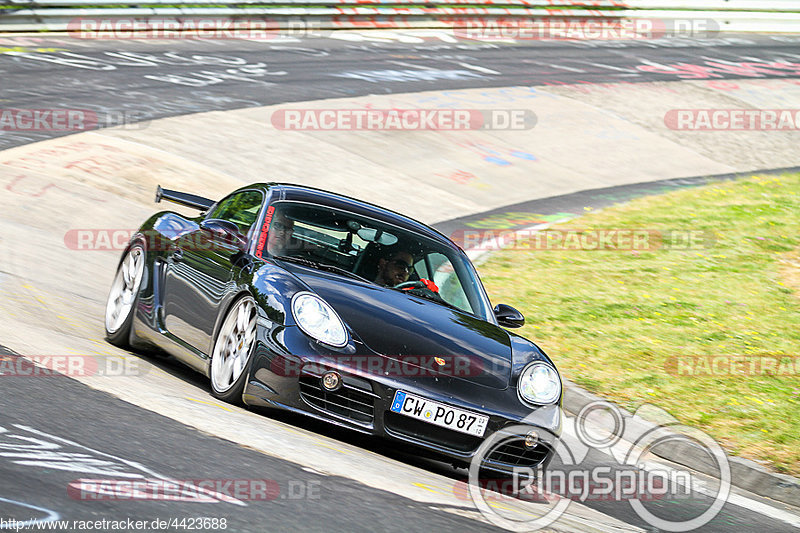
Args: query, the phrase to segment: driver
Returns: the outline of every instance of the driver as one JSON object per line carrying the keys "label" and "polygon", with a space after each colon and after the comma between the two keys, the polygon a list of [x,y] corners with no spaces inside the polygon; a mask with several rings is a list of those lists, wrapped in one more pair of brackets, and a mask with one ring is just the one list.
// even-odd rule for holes
{"label": "driver", "polygon": [[269,227],[267,249],[271,255],[285,255],[291,247],[292,235],[294,227],[294,222],[290,219],[281,211],[277,211]]}
{"label": "driver", "polygon": [[414,261],[413,257],[408,251],[402,250],[388,251],[388,253],[379,259],[378,264],[378,274],[374,281],[381,286],[393,287],[408,280],[413,268]]}

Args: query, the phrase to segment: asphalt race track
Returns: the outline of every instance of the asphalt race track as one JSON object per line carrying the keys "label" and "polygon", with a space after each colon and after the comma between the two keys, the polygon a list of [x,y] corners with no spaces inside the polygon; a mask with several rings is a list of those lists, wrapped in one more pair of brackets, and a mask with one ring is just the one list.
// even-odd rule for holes
{"label": "asphalt race track", "polygon": [[[13,529],[5,521],[207,519],[225,519],[225,531],[503,531],[482,518],[462,489],[466,471],[416,457],[404,450],[300,418],[277,413],[257,412],[219,404],[209,395],[206,380],[167,357],[121,353],[102,342],[102,310],[112,271],[103,280],[73,272],[58,272],[58,281],[74,277],[87,290],[78,297],[58,284],[42,288],[25,276],[26,265],[8,249],[0,257],[0,288],[11,279],[29,296],[3,300],[3,315],[19,317],[17,337],[27,339],[22,348],[0,336],[0,359],[13,362],[34,345],[43,353],[99,353],[121,358],[143,371],[112,383],[65,377],[0,377],[0,529]],[[89,109],[112,126],[175,116],[330,98],[493,87],[657,82],[698,79],[729,80],[749,77],[741,66],[799,61],[800,37],[739,36],[647,42],[487,43],[459,40],[435,31],[423,37],[394,33],[353,32],[339,38],[283,38],[267,42],[233,41],[89,41],[62,36],[0,38],[0,107],[5,108]],[[211,491],[174,500],[109,501],[75,489],[77,480],[118,479],[246,481],[267,489],[238,499]],[[698,531],[793,531],[800,527],[800,518],[791,507],[735,489],[718,515]],[[576,504],[550,528],[565,531],[658,531],[636,514],[627,502],[589,500]],[[691,180],[583,192],[509,207],[505,211],[580,212],[586,205],[602,207],[622,198],[706,182],[705,176]],[[648,501],[646,509],[667,520],[687,520],[707,509],[712,500],[701,482],[684,498]],[[48,140],[65,132],[0,132],[0,151]],[[581,467],[616,466],[609,454],[590,449]],[[437,223],[447,232],[501,209]],[[773,70],[762,78],[799,79],[800,72]],[[45,227],[46,213],[31,209],[30,225]],[[109,209],[114,196],[103,190],[98,195]],[[183,531],[186,527],[174,523],[160,530]]]}
{"label": "asphalt race track", "polygon": [[[691,79],[735,79],[749,76],[736,68],[741,63],[796,62],[800,57],[800,37],[731,36],[714,39],[666,39],[656,42],[581,42],[555,43],[539,42],[505,43],[458,41],[444,32],[431,32],[431,36],[409,43],[397,36],[380,38],[361,31],[348,39],[285,39],[263,42],[235,41],[105,41],[43,37],[17,38],[0,44],[0,73],[4,106],[25,108],[50,107],[72,109],[91,109],[117,123],[120,116],[140,120],[207,111],[350,96],[467,88],[660,81]],[[6,134],[0,135],[0,149],[47,138],[47,134]],[[703,66],[707,62],[730,65],[731,69],[669,68],[680,63]],[[766,73],[758,78],[785,77]],[[793,77],[791,69],[784,76]]]}

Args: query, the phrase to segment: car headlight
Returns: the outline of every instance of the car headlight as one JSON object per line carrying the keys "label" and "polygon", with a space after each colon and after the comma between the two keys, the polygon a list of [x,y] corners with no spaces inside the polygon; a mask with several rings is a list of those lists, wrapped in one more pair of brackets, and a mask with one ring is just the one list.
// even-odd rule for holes
{"label": "car headlight", "polygon": [[296,322],[303,332],[321,342],[336,347],[344,347],[347,343],[348,337],[343,323],[332,307],[318,296],[309,292],[299,292],[292,298],[292,313]]}
{"label": "car headlight", "polygon": [[525,367],[519,378],[517,390],[521,398],[529,403],[538,404],[551,404],[558,400],[562,387],[559,375],[553,367],[541,361],[536,361]]}

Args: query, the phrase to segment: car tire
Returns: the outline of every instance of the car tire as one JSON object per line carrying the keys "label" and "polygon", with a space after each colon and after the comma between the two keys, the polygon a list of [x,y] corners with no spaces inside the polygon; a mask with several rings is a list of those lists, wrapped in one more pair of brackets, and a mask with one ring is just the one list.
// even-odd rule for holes
{"label": "car tire", "polygon": [[210,368],[209,372],[211,383],[212,395],[226,402],[238,404],[242,402],[242,395],[247,377],[249,365],[256,342],[257,314],[256,301],[248,295],[237,300],[230,308],[226,314],[215,340],[211,355]]}
{"label": "car tire", "polygon": [[110,343],[122,348],[130,348],[130,334],[134,316],[145,268],[146,256],[145,250],[141,244],[134,244],[127,252],[121,261],[110,290],[106,306],[105,317],[105,326],[106,338]]}

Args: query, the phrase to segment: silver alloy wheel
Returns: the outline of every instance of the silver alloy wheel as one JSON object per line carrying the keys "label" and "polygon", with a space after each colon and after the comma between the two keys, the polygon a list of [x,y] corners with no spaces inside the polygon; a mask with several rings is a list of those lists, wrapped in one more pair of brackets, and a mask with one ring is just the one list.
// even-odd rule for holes
{"label": "silver alloy wheel", "polygon": [[243,297],[229,312],[221,328],[214,346],[211,363],[211,379],[214,390],[219,393],[224,393],[233,387],[243,372],[249,359],[251,349],[255,340],[257,314],[255,301],[250,297]]}
{"label": "silver alloy wheel", "polygon": [[145,260],[144,251],[140,246],[134,246],[128,253],[122,262],[112,285],[107,302],[105,317],[105,323],[106,331],[110,334],[117,332],[123,325],[128,318],[130,314],[143,277]]}

